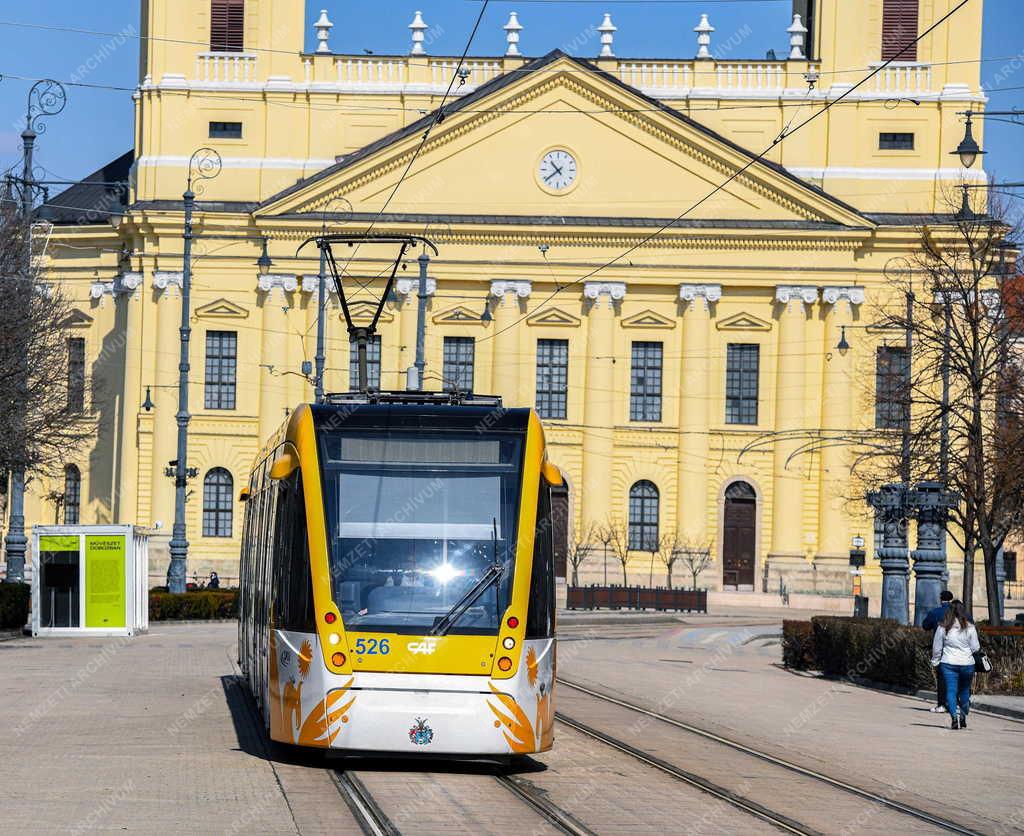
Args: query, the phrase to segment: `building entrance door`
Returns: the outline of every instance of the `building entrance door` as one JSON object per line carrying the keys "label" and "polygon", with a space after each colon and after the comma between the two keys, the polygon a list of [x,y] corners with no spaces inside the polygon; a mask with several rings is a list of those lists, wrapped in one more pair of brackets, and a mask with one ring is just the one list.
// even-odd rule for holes
{"label": "building entrance door", "polygon": [[756,495],[752,487],[746,482],[735,482],[727,488],[725,498],[723,534],[723,588],[737,590],[753,590],[755,573],[755,549]]}

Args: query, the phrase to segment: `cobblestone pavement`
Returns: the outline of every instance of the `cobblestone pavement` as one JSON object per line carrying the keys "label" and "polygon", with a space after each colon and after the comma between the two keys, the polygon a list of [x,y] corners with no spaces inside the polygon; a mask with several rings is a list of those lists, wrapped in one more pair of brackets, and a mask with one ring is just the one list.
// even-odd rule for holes
{"label": "cobblestone pavement", "polygon": [[[17,640],[0,643],[0,756],[6,769],[2,831],[27,834],[68,832],[320,834],[361,832],[331,778],[331,768],[348,765],[402,831],[408,833],[549,833],[550,824],[485,769],[333,760],[283,754],[264,740],[234,669],[234,624],[163,626],[135,639]],[[975,716],[967,733],[948,732],[944,718],[928,714],[918,702],[786,672],[777,667],[776,627],[761,618],[745,623],[579,625],[565,630],[558,675],[660,710],[718,733],[969,824],[982,832],[1014,832],[1024,818],[1024,798],[1013,780],[1024,724]],[[768,825],[559,722],[555,748],[519,776],[595,833],[761,833]],[[856,804],[832,790],[808,790],[805,783],[686,733],[650,723],[636,726],[635,715],[562,688],[558,690],[559,710],[823,832],[927,832],[928,826],[864,804],[858,815]],[[952,768],[963,780],[947,780]]]}

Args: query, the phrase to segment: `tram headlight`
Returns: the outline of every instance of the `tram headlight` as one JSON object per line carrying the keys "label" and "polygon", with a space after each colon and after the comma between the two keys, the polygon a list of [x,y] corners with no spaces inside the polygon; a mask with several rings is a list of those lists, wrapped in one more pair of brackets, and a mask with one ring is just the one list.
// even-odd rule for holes
{"label": "tram headlight", "polygon": [[515,639],[511,637],[506,637],[503,641],[503,648],[510,650],[515,647]]}
{"label": "tram headlight", "polygon": [[340,640],[340,635],[336,633],[330,633],[328,636],[328,641],[331,646],[339,644]]}
{"label": "tram headlight", "polygon": [[512,667],[512,660],[508,657],[503,656],[499,658],[497,664],[500,671],[506,672],[510,671]]}

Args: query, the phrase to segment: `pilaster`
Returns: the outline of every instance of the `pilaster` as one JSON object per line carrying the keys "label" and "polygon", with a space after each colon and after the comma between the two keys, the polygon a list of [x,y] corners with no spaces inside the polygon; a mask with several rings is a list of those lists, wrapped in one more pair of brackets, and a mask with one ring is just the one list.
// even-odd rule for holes
{"label": "pilaster", "polygon": [[525,383],[522,379],[521,370],[526,367],[520,356],[520,328],[516,327],[517,322],[525,311],[525,301],[532,294],[532,283],[527,280],[492,280],[489,294],[497,300],[493,303],[494,340],[492,365],[493,369],[492,389],[503,397],[505,405],[511,407],[525,406],[533,400],[532,392],[529,397],[524,396]]}

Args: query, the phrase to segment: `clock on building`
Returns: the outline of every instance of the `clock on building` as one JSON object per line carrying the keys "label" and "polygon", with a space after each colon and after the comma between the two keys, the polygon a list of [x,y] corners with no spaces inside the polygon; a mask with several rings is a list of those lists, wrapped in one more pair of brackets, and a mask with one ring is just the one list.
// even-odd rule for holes
{"label": "clock on building", "polygon": [[545,153],[539,162],[538,171],[539,182],[547,190],[553,192],[563,192],[571,187],[577,179],[578,169],[576,160],[571,153],[563,149],[554,149]]}

